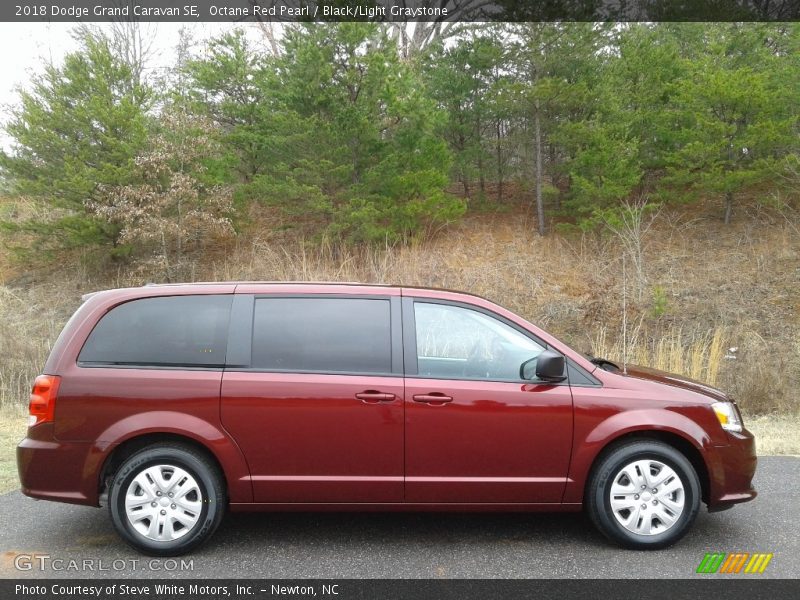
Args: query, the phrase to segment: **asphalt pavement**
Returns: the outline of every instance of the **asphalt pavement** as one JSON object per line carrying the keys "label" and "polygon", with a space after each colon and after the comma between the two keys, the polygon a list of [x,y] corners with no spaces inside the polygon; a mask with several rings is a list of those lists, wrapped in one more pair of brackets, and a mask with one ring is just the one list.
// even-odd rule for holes
{"label": "asphalt pavement", "polygon": [[624,578],[667,578],[720,577],[724,575],[695,575],[696,568],[707,552],[759,552],[775,554],[763,575],[732,575],[728,577],[796,578],[800,572],[800,537],[797,524],[800,507],[800,457],[761,457],[756,477],[757,499],[722,513],[708,514],[703,507],[690,533],[674,547],[659,551],[632,551],[616,548],[596,532],[583,514],[276,513],[227,515],[214,537],[192,554],[172,561],[162,559],[152,562],[129,548],[115,535],[106,510],[30,500],[17,491],[0,496],[0,578],[64,577],[167,578]]}

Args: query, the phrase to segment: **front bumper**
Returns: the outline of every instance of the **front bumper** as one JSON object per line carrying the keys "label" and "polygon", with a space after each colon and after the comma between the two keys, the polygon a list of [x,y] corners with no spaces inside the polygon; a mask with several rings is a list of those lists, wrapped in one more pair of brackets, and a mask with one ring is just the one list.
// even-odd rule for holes
{"label": "front bumper", "polygon": [[752,484],[757,464],[757,457],[754,436],[745,429],[740,433],[726,432],[728,444],[715,445],[710,448],[708,465],[709,469],[709,492],[707,500],[709,511],[725,510],[734,504],[752,500],[758,495]]}

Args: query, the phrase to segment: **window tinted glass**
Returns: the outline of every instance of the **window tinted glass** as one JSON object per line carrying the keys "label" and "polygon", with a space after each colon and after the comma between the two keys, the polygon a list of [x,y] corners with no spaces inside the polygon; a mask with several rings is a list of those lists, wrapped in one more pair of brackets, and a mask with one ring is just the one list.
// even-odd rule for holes
{"label": "window tinted glass", "polygon": [[418,374],[422,377],[436,377],[456,379],[519,380],[519,371],[522,363],[539,355],[545,349],[528,337],[502,322],[481,312],[455,306],[415,302],[415,313],[418,365]]}
{"label": "window tinted glass", "polygon": [[125,364],[149,366],[201,366],[224,365],[226,349],[228,324],[232,295],[199,295],[150,298],[131,301],[116,307],[101,319],[90,335],[79,356],[79,361],[90,363]]}
{"label": "window tinted glass", "polygon": [[270,298],[256,300],[255,307],[252,358],[252,367],[283,371],[313,371],[359,373],[391,373],[390,314],[390,302],[382,299],[328,298]]}

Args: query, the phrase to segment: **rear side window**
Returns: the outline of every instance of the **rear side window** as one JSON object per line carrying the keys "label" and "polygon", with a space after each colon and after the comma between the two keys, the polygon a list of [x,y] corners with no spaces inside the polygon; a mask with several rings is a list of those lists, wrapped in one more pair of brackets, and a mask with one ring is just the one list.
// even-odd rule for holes
{"label": "rear side window", "polygon": [[390,301],[381,299],[339,298],[266,298],[255,300],[252,358],[252,368],[280,371],[363,373],[391,373]]}
{"label": "rear side window", "polygon": [[148,298],[131,301],[114,308],[102,318],[92,331],[79,356],[79,363],[91,364],[153,366],[186,366],[203,367],[224,366],[232,295],[199,295]]}

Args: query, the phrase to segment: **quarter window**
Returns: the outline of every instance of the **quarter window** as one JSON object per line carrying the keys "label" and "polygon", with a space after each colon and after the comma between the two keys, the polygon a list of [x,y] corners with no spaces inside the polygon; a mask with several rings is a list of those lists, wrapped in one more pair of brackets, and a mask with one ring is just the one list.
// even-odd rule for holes
{"label": "quarter window", "polygon": [[260,369],[282,371],[350,373],[391,373],[390,301],[383,299],[338,298],[265,298],[256,300],[253,333],[252,366]]}
{"label": "quarter window", "polygon": [[539,355],[545,349],[527,336],[502,322],[482,312],[452,305],[416,302],[414,306],[418,365],[418,376],[434,378],[504,380],[518,381],[520,366],[524,362]]}
{"label": "quarter window", "polygon": [[211,367],[224,366],[226,350],[228,326],[232,295],[195,295],[146,298],[128,302],[114,308],[102,318],[92,331],[79,356],[80,363],[115,365]]}

